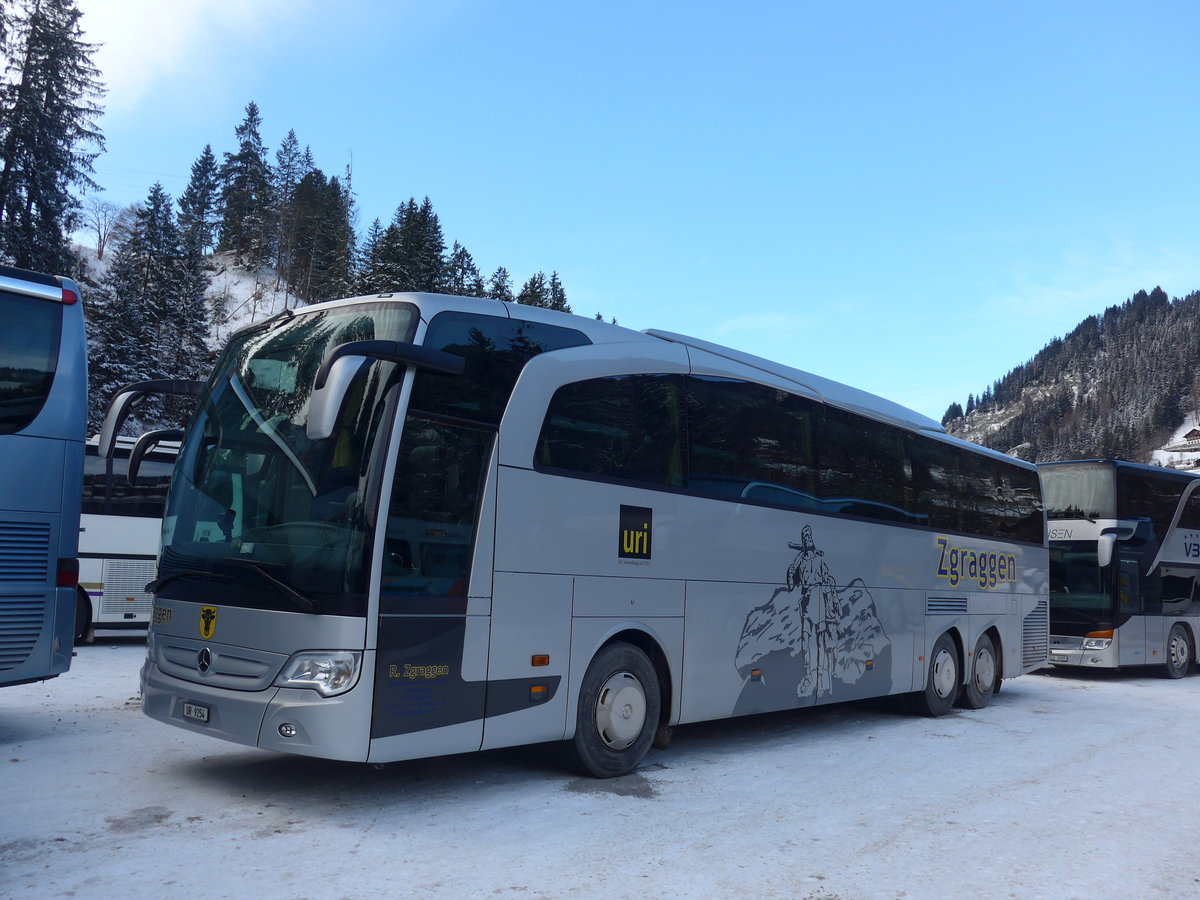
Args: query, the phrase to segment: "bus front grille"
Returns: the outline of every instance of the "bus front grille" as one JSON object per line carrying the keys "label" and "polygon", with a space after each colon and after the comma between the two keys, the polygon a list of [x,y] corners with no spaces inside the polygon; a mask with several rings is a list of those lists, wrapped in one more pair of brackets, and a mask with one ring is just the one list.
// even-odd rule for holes
{"label": "bus front grille", "polygon": [[46,600],[44,596],[22,597],[5,596],[0,598],[0,671],[16,668],[27,660],[41,633],[45,619]]}
{"label": "bus front grille", "polygon": [[46,523],[12,522],[0,521],[0,582],[47,582],[50,571],[50,525]]}

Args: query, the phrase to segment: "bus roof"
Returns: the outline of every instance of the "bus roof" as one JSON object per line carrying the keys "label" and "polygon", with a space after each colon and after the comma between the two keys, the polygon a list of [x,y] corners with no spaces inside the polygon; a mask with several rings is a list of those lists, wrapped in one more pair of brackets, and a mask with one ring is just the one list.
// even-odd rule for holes
{"label": "bus roof", "polygon": [[[299,312],[384,300],[417,304],[426,319],[442,311],[458,311],[494,315],[572,328],[583,333],[595,344],[644,341],[650,342],[665,341],[706,352],[741,365],[793,383],[810,391],[825,403],[957,444],[964,444],[984,455],[993,456],[1025,466],[1032,465],[1009,455],[949,436],[938,422],[897,403],[859,389],[798,369],[717,344],[665,330],[651,329],[639,331],[588,317],[494,299],[466,297],[419,292],[387,292],[323,302],[302,308]],[[262,320],[241,330],[263,326]]]}

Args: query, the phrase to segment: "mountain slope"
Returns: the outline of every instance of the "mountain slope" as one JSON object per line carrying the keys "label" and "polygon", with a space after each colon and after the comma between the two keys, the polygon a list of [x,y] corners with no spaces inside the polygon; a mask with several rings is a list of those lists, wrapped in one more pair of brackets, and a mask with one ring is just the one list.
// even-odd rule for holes
{"label": "mountain slope", "polygon": [[1171,443],[1189,417],[1200,418],[1200,291],[1171,301],[1158,286],[1084,320],[1065,338],[1055,338],[1028,362],[1017,367],[984,391],[977,402],[969,398],[965,415],[944,422],[951,434],[1033,461],[1096,457],[1112,457],[1144,462],[1155,461],[1155,451]]}

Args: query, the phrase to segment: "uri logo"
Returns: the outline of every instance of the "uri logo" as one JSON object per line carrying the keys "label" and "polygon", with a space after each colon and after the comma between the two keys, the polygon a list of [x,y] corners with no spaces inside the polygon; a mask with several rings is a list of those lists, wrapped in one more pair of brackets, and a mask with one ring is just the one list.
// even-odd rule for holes
{"label": "uri logo", "polygon": [[890,642],[879,619],[873,598],[860,577],[839,588],[815,542],[811,526],[804,526],[801,541],[787,543],[796,554],[786,573],[786,584],[776,588],[767,603],[749,611],[736,651],[735,665],[746,681],[735,709],[735,714],[780,709],[826,698],[840,700],[887,693],[891,686]]}
{"label": "uri logo", "polygon": [[620,529],[618,551],[618,558],[650,560],[651,554],[653,509],[621,505],[620,510],[619,525]]}
{"label": "uri logo", "polygon": [[212,638],[215,633],[218,608],[213,606],[202,606],[200,614],[200,634],[203,639],[208,640]]}

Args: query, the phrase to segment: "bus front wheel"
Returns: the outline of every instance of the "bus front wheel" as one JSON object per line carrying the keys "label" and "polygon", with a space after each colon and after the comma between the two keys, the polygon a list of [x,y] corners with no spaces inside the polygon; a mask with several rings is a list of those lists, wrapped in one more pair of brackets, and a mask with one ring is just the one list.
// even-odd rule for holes
{"label": "bus front wheel", "polygon": [[635,770],[650,748],[658,723],[661,705],[657,674],[650,660],[642,650],[628,643],[616,642],[602,648],[589,665],[582,683],[578,703],[575,735],[572,746],[575,760],[587,774],[601,778],[620,776]]}
{"label": "bus front wheel", "polygon": [[944,633],[937,639],[930,655],[925,688],[911,695],[911,709],[918,714],[933,717],[944,715],[952,709],[958,696],[960,679],[958,655],[956,645],[948,633]]}
{"label": "bus front wheel", "polygon": [[1192,663],[1192,647],[1186,629],[1179,623],[1173,625],[1170,631],[1166,649],[1166,662],[1164,668],[1165,677],[1176,679],[1184,677],[1188,672]]}
{"label": "bus front wheel", "polygon": [[960,694],[959,701],[963,707],[971,709],[980,709],[986,706],[994,693],[997,680],[997,667],[995,646],[990,636],[986,634],[980,636],[972,656],[970,675]]}

